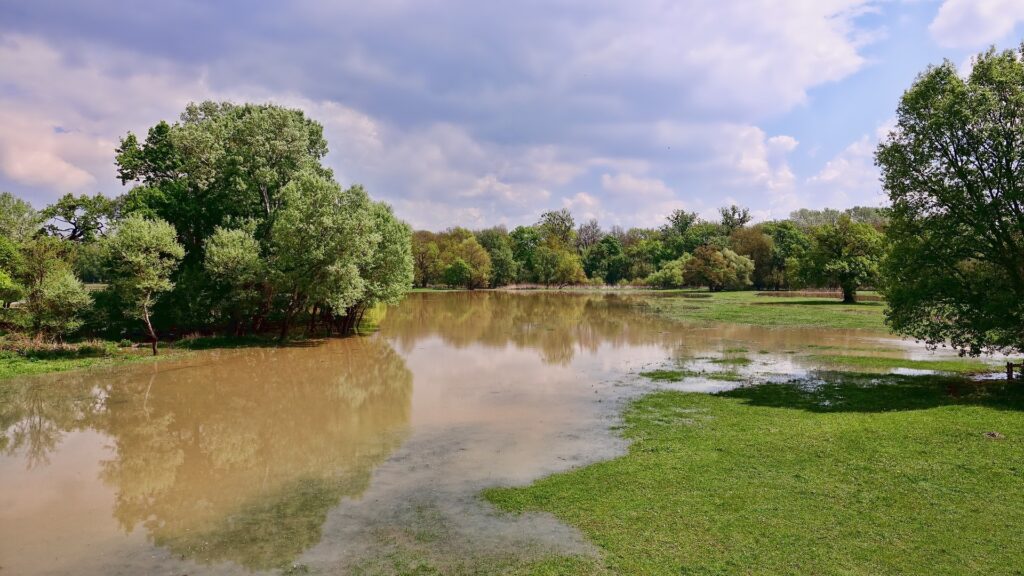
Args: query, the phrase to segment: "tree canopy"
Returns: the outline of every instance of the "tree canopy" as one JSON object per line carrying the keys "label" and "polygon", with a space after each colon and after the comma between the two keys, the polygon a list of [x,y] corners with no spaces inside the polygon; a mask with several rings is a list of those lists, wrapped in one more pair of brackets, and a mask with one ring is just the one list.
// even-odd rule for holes
{"label": "tree canopy", "polygon": [[989,350],[1024,351],[1024,190],[1020,178],[1024,159],[1024,46],[1015,51],[988,51],[978,56],[966,78],[949,62],[926,69],[903,96],[899,105],[896,127],[878,147],[876,157],[892,207],[888,233],[890,244],[884,268],[889,323],[895,330],[933,344],[947,343],[973,356]]}

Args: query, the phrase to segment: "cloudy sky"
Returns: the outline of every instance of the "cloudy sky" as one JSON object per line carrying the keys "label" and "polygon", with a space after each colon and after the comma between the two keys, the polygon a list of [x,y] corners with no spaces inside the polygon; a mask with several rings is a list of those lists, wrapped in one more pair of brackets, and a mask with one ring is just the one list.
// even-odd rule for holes
{"label": "cloudy sky", "polygon": [[878,138],[891,122],[899,96],[926,65],[948,59],[962,65],[986,46],[1015,47],[1024,35],[1024,0],[591,0],[490,2],[423,0],[239,2],[100,0],[0,0],[0,187],[42,206],[66,192],[120,194],[112,162],[117,139],[130,130],[141,133],[160,119],[174,120],[187,102],[209,99],[279,103],[300,108],[324,124],[331,151],[327,159],[343,184],[362,183],[417,228],[531,223],[545,209],[569,207],[578,218],[596,217],[605,225],[653,225],[677,207],[712,215],[716,207],[733,202],[751,207],[759,218],[782,217],[794,208],[883,204],[871,155]]}

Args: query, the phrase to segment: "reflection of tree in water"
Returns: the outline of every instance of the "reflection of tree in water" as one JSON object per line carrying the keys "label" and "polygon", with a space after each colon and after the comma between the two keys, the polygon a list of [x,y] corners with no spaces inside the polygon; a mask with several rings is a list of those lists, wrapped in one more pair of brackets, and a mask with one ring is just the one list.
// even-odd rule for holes
{"label": "reflection of tree in water", "polygon": [[461,347],[477,344],[493,347],[515,346],[540,350],[544,361],[555,364],[568,364],[579,349],[594,351],[602,344],[607,343],[613,346],[654,344],[664,341],[663,332],[671,329],[670,323],[648,315],[630,313],[637,304],[633,299],[614,294],[535,293],[521,294],[502,292],[460,292],[440,294],[421,293],[409,295],[403,303],[389,311],[387,320],[382,326],[382,334],[396,340],[403,350],[409,350],[419,339],[436,335],[452,346]]}
{"label": "reflection of tree in water", "polygon": [[[380,338],[351,338],[312,348],[246,350],[201,366],[178,370],[132,371],[106,380],[103,408],[81,419],[81,410],[68,407],[16,414],[3,410],[3,423],[53,417],[51,427],[56,430],[88,426],[110,435],[117,456],[103,463],[102,480],[117,490],[114,515],[126,531],[142,525],[154,543],[201,562],[233,561],[253,569],[280,567],[320,540],[320,531],[329,510],[345,496],[358,496],[366,489],[372,470],[402,442],[411,407],[411,376],[400,357]],[[77,394],[92,387],[82,381],[70,395],[53,394],[54,404],[73,404]]]}
{"label": "reflection of tree in water", "polygon": [[23,454],[28,468],[49,464],[48,456],[60,443],[66,432],[85,427],[98,411],[102,411],[105,392],[102,388],[85,383],[72,375],[67,386],[41,385],[39,379],[17,379],[0,382],[0,454],[7,455]]}
{"label": "reflection of tree in water", "polygon": [[537,349],[545,362],[564,365],[570,362],[578,351],[596,352],[603,343],[617,349],[623,346],[663,345],[672,348],[675,358],[681,360],[701,354],[716,353],[739,345],[756,350],[781,351],[828,343],[838,347],[855,346],[864,336],[853,331],[813,328],[764,326],[703,322],[684,324],[650,313],[648,305],[658,297],[613,294],[573,293],[448,292],[411,294],[397,307],[389,309],[387,319],[381,326],[381,333],[396,343],[397,347],[407,353],[422,339],[436,337],[457,348],[479,345],[495,348],[510,346]]}

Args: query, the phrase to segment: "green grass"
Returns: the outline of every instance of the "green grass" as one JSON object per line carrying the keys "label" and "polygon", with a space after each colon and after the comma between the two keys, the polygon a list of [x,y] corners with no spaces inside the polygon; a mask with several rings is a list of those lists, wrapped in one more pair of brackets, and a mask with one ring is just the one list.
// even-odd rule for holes
{"label": "green grass", "polygon": [[47,358],[39,358],[27,357],[11,352],[0,353],[0,380],[47,373],[116,366],[131,363],[149,361],[154,359],[147,349],[143,351],[121,351],[108,355],[77,357]]}
{"label": "green grass", "polygon": [[652,371],[641,372],[640,375],[656,381],[679,381],[685,378],[699,375],[699,373],[687,370],[654,370]]}
{"label": "green grass", "polygon": [[752,360],[746,357],[724,357],[720,358],[715,358],[710,360],[711,364],[745,366],[751,364]]}
{"label": "green grass", "polygon": [[710,298],[688,298],[689,292],[668,292],[644,298],[650,309],[657,314],[677,320],[695,322],[719,322],[773,326],[796,326],[885,331],[884,316],[885,304],[881,302],[866,302],[854,304],[844,304],[836,299],[756,296],[754,291],[713,293]]}
{"label": "green grass", "polygon": [[797,382],[747,387],[716,395],[671,392],[657,393],[635,402],[625,414],[625,435],[633,442],[626,456],[546,478],[526,488],[488,490],[484,496],[508,511],[546,510],[579,529],[604,552],[604,562],[613,573],[633,575],[726,574],[1021,574],[1024,551],[1018,544],[1024,521],[1024,385],[976,384],[951,377],[886,376],[833,373],[821,375],[826,385]]}
{"label": "green grass", "polygon": [[959,358],[936,360],[912,360],[888,357],[848,355],[811,355],[810,359],[825,364],[847,368],[878,370],[886,370],[902,368],[946,372],[961,374],[980,374],[994,372],[1000,370],[998,366],[975,359]]}

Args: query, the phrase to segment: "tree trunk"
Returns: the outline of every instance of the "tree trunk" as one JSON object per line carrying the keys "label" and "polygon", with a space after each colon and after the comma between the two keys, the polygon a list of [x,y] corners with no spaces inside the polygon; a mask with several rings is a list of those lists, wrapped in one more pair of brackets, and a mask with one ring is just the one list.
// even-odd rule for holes
{"label": "tree trunk", "polygon": [[148,304],[143,304],[143,316],[150,337],[152,354],[154,356],[158,355],[158,339],[155,331],[152,325],[148,308]]}
{"label": "tree trunk", "polygon": [[843,303],[850,304],[856,303],[856,288],[844,287],[842,288],[843,294]]}

